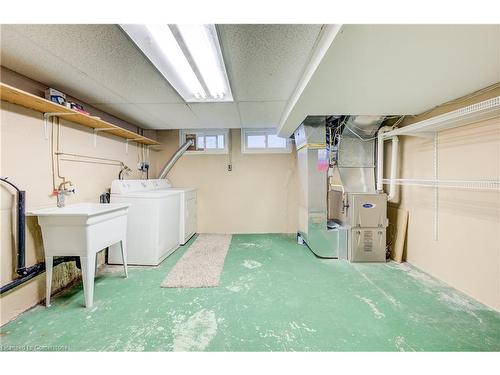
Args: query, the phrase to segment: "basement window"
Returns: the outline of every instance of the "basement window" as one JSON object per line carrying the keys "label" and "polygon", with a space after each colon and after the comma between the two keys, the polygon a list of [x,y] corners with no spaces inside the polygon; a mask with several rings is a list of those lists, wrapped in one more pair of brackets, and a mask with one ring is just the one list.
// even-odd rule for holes
{"label": "basement window", "polygon": [[242,129],[241,134],[242,153],[290,153],[292,148],[290,139],[278,137],[276,129]]}
{"label": "basement window", "polygon": [[184,144],[188,140],[192,140],[194,144],[187,149],[186,153],[193,154],[228,154],[228,136],[229,132],[228,129],[185,129],[180,131],[179,135],[180,137],[180,145]]}

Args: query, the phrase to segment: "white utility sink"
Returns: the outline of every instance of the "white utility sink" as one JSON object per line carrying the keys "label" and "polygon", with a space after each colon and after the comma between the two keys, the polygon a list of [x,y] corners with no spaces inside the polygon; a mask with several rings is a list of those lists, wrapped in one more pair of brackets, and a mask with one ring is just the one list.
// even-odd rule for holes
{"label": "white utility sink", "polygon": [[49,208],[31,211],[27,214],[38,216],[38,222],[41,227],[44,246],[46,266],[46,306],[50,305],[53,258],[55,256],[80,256],[82,276],[84,286],[85,302],[86,307],[91,307],[93,303],[93,292],[97,253],[107,247],[120,242],[121,246],[125,276],[127,276],[126,255],[126,239],[127,215],[130,204],[113,204],[81,203],[61,207]]}
{"label": "white utility sink", "polygon": [[64,207],[54,207],[36,210],[29,213],[32,215],[41,216],[92,216],[124,209],[124,208],[128,208],[129,205],[121,204],[114,204],[92,203],[80,203],[68,205]]}

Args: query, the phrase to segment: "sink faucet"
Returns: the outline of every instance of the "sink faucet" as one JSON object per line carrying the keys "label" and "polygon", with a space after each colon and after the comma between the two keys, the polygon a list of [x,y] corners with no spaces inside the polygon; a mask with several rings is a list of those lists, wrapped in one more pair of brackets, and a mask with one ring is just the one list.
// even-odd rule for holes
{"label": "sink faucet", "polygon": [[[60,184],[58,188],[54,193],[56,195],[57,199],[57,207],[61,208],[65,206],[65,195],[69,195],[71,193],[75,193],[75,189],[71,182],[72,181],[65,181]],[[67,188],[64,186],[69,185]]]}

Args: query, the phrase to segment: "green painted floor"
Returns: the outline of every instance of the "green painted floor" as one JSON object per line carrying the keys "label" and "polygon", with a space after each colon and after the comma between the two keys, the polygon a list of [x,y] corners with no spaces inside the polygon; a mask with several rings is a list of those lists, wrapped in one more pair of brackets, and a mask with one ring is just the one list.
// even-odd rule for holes
{"label": "green painted floor", "polygon": [[95,279],[95,306],[91,309],[82,308],[83,292],[80,284],[54,298],[52,308],[36,307],[1,328],[1,350],[135,351],[169,351],[173,350],[212,351],[500,351],[500,314],[491,310],[412,267],[404,264],[352,264],[342,261],[317,259],[307,248],[296,244],[293,235],[234,235],[218,288],[170,289],[160,288],[161,281],[185,251],[185,246],[157,267],[130,267],[128,279],[123,279],[120,268],[109,268]]}

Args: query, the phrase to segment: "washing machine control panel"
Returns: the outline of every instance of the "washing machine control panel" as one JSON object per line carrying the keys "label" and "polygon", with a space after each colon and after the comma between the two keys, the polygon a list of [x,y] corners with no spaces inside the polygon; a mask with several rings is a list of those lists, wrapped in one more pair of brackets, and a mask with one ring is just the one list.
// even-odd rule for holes
{"label": "washing machine control panel", "polygon": [[151,182],[155,189],[167,189],[172,187],[170,183],[167,179],[150,179],[152,180],[148,180]]}
{"label": "washing machine control panel", "polygon": [[135,192],[143,192],[155,190],[166,189],[172,187],[169,181],[165,179],[149,179],[147,180],[116,180],[112,181],[111,188],[111,194],[123,194]]}

